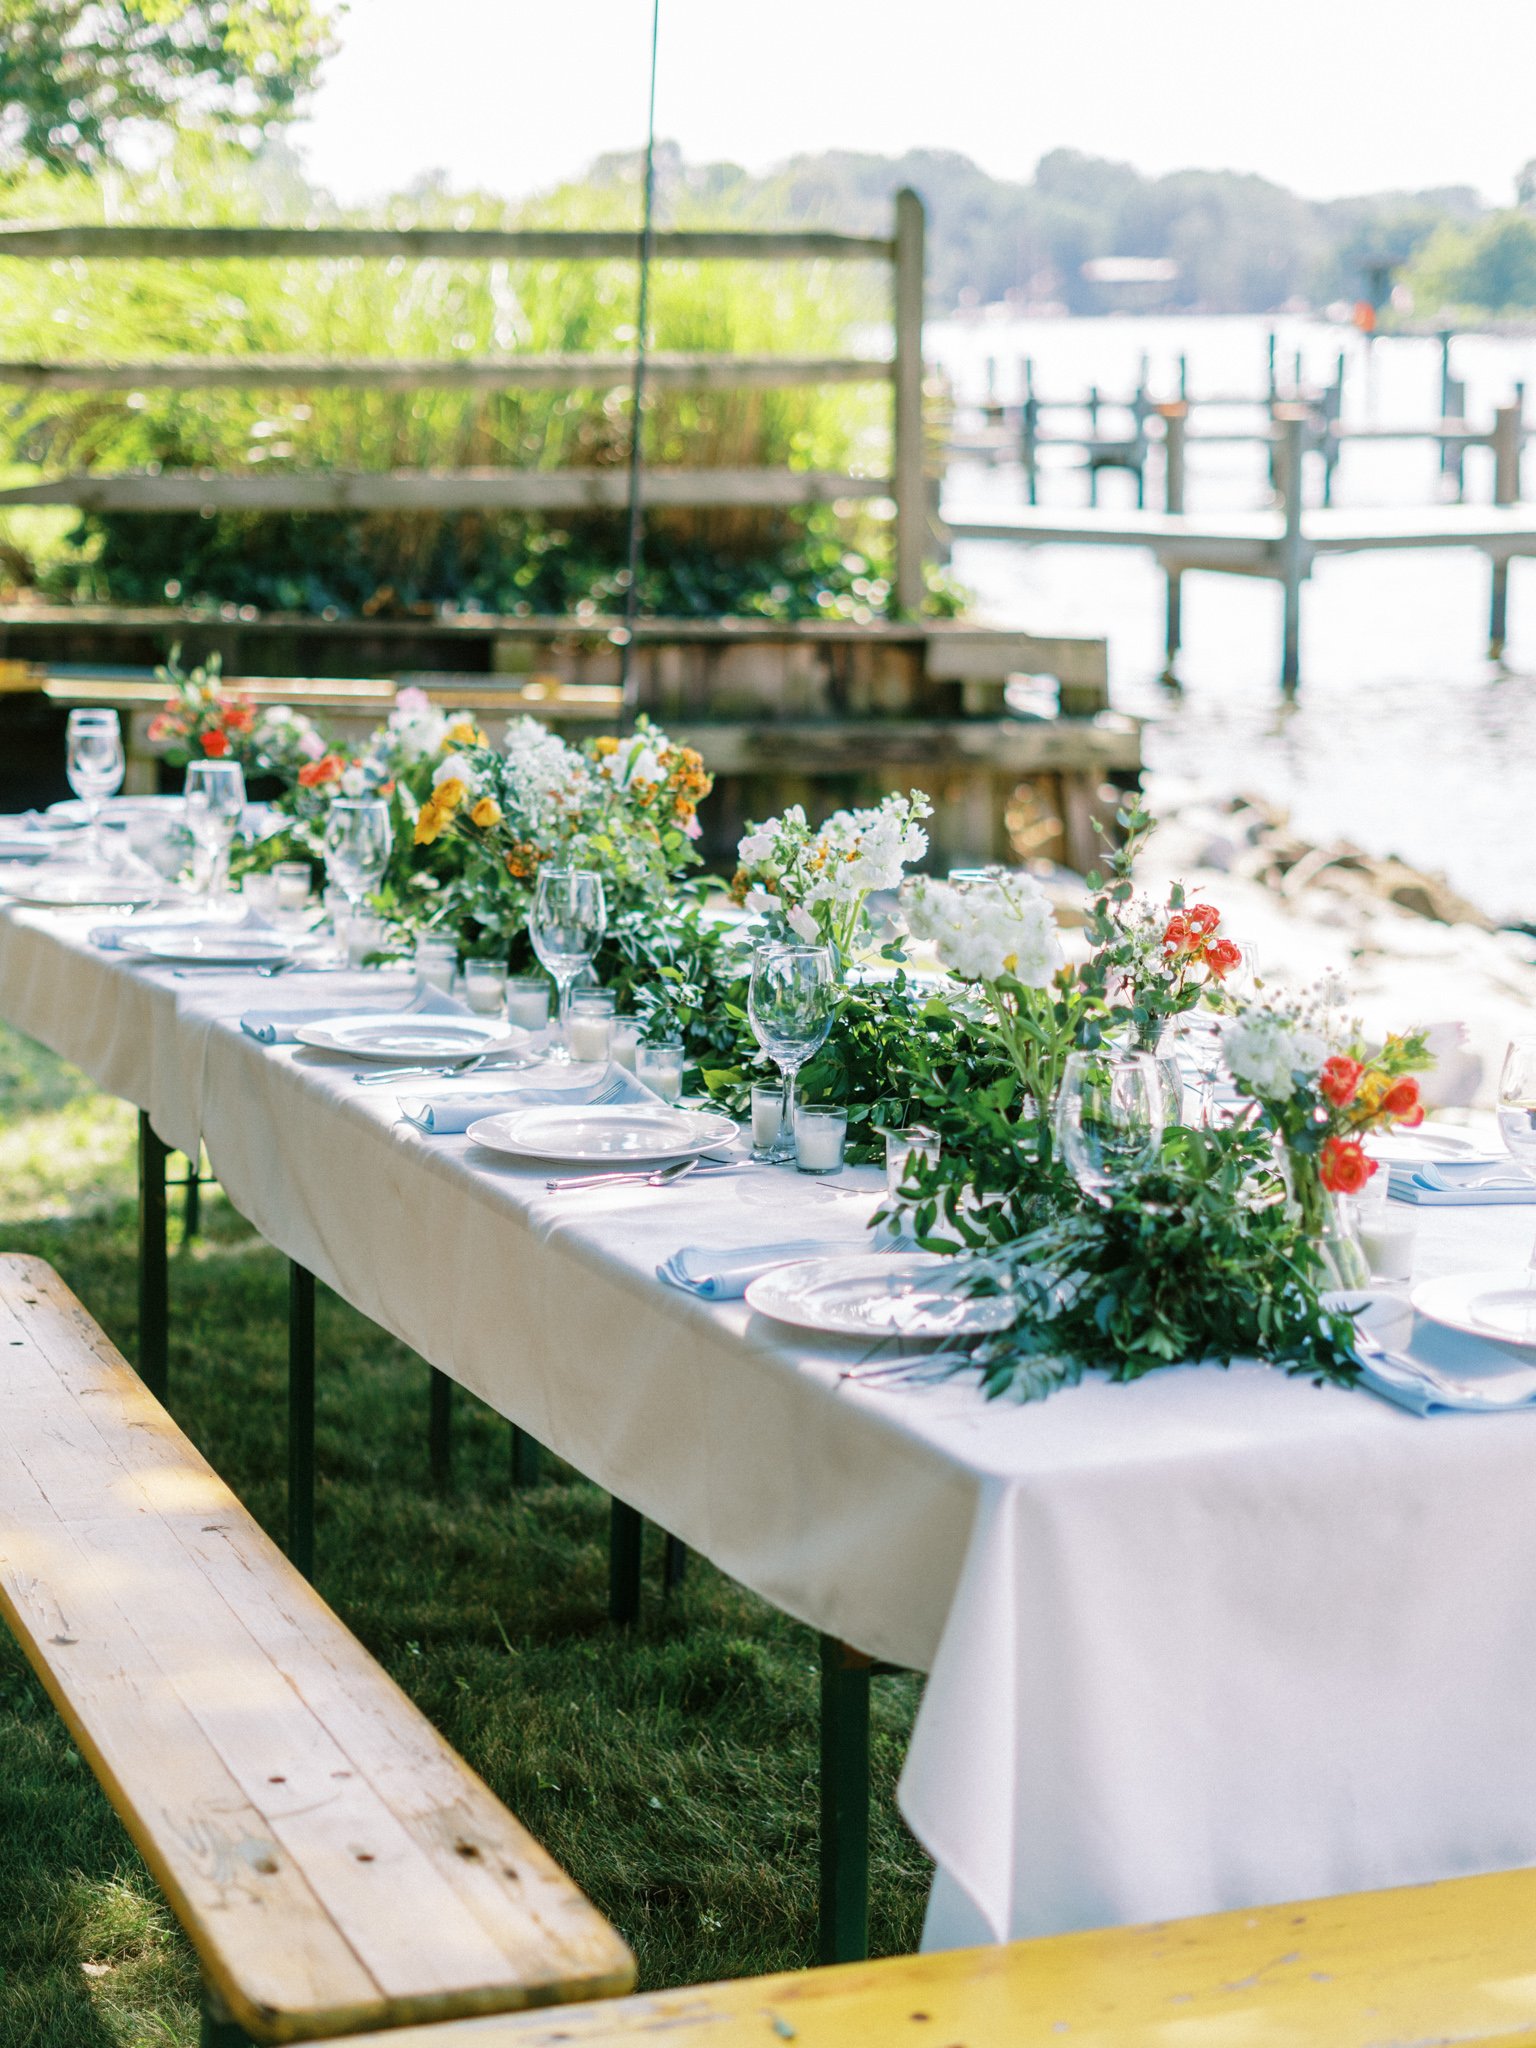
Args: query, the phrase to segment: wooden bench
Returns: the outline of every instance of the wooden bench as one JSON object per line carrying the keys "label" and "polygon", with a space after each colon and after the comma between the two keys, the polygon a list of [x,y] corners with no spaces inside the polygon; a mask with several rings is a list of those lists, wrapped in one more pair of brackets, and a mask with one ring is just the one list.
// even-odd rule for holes
{"label": "wooden bench", "polygon": [[208,1999],[207,2041],[284,2042],[621,1993],[634,1983],[633,1960],[617,1933],[448,1746],[271,1543],[46,1264],[33,1258],[0,1257],[0,1607],[200,1955]]}
{"label": "wooden bench", "polygon": [[799,2048],[1404,2048],[1446,2043],[1536,2044],[1536,1871],[1517,1872],[1138,1927],[1103,1930],[976,1950],[848,1965],[622,1999],[615,2002],[405,2031],[391,2038],[390,2048],[777,2048],[792,2041]]}

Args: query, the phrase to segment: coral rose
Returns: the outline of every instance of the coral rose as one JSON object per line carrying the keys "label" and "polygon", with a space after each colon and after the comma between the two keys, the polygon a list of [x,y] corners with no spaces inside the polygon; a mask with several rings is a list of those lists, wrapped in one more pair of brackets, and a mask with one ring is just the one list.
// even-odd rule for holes
{"label": "coral rose", "polygon": [[237,700],[226,700],[221,707],[220,714],[223,727],[229,732],[243,734],[252,732],[257,717],[254,708]]}
{"label": "coral rose", "polygon": [[1219,981],[1240,966],[1242,961],[1241,949],[1231,939],[1215,939],[1204,951],[1204,964],[1215,979]]}
{"label": "coral rose", "polygon": [[1360,1063],[1344,1055],[1333,1055],[1324,1061],[1319,1076],[1319,1089],[1326,1099],[1337,1108],[1343,1108],[1355,1097],[1364,1069]]}
{"label": "coral rose", "polygon": [[1394,1082],[1383,1098],[1381,1105],[1382,1116],[1412,1127],[1424,1121],[1424,1113],[1417,1080],[1411,1076],[1401,1076]]}
{"label": "coral rose", "polygon": [[1174,952],[1185,950],[1190,946],[1192,937],[1188,920],[1181,912],[1171,917],[1163,935],[1162,945],[1165,952]]}
{"label": "coral rose", "polygon": [[299,769],[297,779],[302,787],[312,788],[339,778],[342,772],[342,763],[339,756],[328,752],[317,760],[308,762]]}
{"label": "coral rose", "polygon": [[1352,1195],[1360,1193],[1376,1170],[1376,1162],[1368,1158],[1358,1140],[1331,1136],[1326,1142],[1321,1153],[1320,1171],[1324,1187],[1337,1194]]}
{"label": "coral rose", "polygon": [[1202,941],[1214,935],[1220,922],[1220,911],[1208,904],[1197,904],[1190,907],[1186,914],[1186,922],[1192,938],[1197,941]]}
{"label": "coral rose", "polygon": [[220,730],[208,730],[201,735],[201,746],[206,757],[214,759],[224,758],[230,751],[230,742],[226,733]]}

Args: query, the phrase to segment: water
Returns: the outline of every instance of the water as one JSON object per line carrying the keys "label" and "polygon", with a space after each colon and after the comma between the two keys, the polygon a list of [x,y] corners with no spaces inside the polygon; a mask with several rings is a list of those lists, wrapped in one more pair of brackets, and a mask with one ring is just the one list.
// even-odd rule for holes
{"label": "water", "polygon": [[[1152,771],[1222,791],[1251,790],[1288,805],[1299,832],[1317,840],[1345,839],[1443,873],[1497,918],[1536,921],[1536,561],[1512,564],[1505,667],[1487,660],[1489,584],[1487,560],[1472,549],[1373,554],[1321,560],[1303,596],[1302,692],[1289,707],[1278,692],[1281,591],[1272,581],[1191,571],[1184,579],[1182,694],[1162,687],[1164,581],[1149,555],[1129,549],[957,545],[952,567],[995,623],[1108,637],[1114,704],[1149,718],[1146,753]],[[1151,358],[1153,396],[1176,396],[1176,356],[1188,353],[1191,395],[1264,390],[1266,321],[1179,317],[935,323],[928,331],[929,353],[949,371],[962,406],[985,396],[987,357],[995,359],[998,398],[1017,400],[1020,358],[1033,356],[1039,396],[1073,398],[1091,384],[1128,394],[1143,352]],[[1380,339],[1370,348],[1341,328],[1298,319],[1276,321],[1283,377],[1299,347],[1310,380],[1329,382],[1342,345],[1346,352],[1345,421],[1424,424],[1440,412],[1440,347],[1433,339]],[[1334,481],[1337,505],[1433,504],[1440,493],[1437,450],[1425,443],[1346,446]],[[1467,418],[1483,426],[1521,378],[1536,386],[1536,339],[1458,338],[1452,368],[1467,381]],[[1265,501],[1264,453],[1255,446],[1190,449],[1186,503],[1191,511],[1257,507]],[[952,466],[948,488],[967,503],[1022,504],[1021,472],[967,461]],[[1085,505],[1086,480],[1059,463],[1041,476],[1042,505]],[[1467,455],[1468,501],[1491,499],[1491,453]],[[1100,477],[1101,506],[1133,505],[1133,479],[1113,471]],[[1262,423],[1261,412],[1196,413],[1196,430]],[[1527,455],[1527,493],[1536,494],[1536,446]],[[1046,432],[1081,424],[1060,413],[1046,417]],[[1154,460],[1148,502],[1161,502]]]}

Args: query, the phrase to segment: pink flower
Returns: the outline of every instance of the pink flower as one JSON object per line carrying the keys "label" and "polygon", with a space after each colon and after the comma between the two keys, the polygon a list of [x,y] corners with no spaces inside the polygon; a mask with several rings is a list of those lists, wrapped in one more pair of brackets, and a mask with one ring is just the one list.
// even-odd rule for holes
{"label": "pink flower", "polygon": [[414,686],[409,686],[397,691],[394,703],[395,710],[414,716],[430,711],[431,707],[430,699],[424,689]]}
{"label": "pink flower", "polygon": [[326,751],[325,743],[319,732],[312,729],[300,736],[299,751],[310,761],[322,759]]}
{"label": "pink flower", "polygon": [[686,836],[694,841],[702,837],[702,828],[696,815],[685,819],[682,828]]}

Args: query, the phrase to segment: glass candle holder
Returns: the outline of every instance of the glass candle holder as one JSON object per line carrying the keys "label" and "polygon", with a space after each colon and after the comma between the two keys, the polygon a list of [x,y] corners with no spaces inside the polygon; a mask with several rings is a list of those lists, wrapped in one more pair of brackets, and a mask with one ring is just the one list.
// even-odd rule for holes
{"label": "glass candle holder", "polygon": [[782,1082],[776,1081],[755,1083],[751,1087],[751,1113],[752,1157],[760,1162],[788,1156],[789,1148],[781,1142],[783,1095]]}
{"label": "glass candle holder", "polygon": [[899,1129],[889,1128],[884,1131],[885,1145],[885,1168],[888,1193],[896,1195],[907,1176],[914,1158],[921,1163],[931,1165],[939,1159],[941,1148],[941,1141],[937,1132],[926,1126],[915,1125]]}
{"label": "glass candle holder", "polygon": [[509,1023],[531,1031],[543,1030],[549,1021],[551,990],[549,981],[542,975],[532,976],[509,976],[505,983],[505,1001]]}
{"label": "glass candle holder", "polygon": [[454,940],[424,935],[417,939],[414,951],[414,968],[418,986],[435,988],[446,994],[452,992],[457,966],[457,945]]}
{"label": "glass candle holder", "polygon": [[507,977],[504,960],[495,956],[467,959],[464,966],[463,994],[469,1008],[479,1014],[495,1015],[500,1013],[504,1005]]}
{"label": "glass candle holder", "polygon": [[797,1107],[794,1122],[795,1158],[800,1171],[813,1174],[831,1174],[843,1167],[847,1125],[846,1108],[818,1105]]}
{"label": "glass candle holder", "polygon": [[636,1060],[640,1025],[632,1018],[615,1018],[610,1045],[610,1057],[614,1064],[633,1074],[636,1070]]}
{"label": "glass candle holder", "polygon": [[685,1047],[679,1038],[656,1044],[642,1044],[637,1045],[635,1071],[638,1079],[666,1102],[677,1102],[682,1092]]}
{"label": "glass candle holder", "polygon": [[572,1060],[587,1063],[603,1063],[609,1059],[614,1028],[616,1000],[610,991],[577,989],[572,995],[568,1021],[568,1048]]}
{"label": "glass candle holder", "polygon": [[251,872],[242,878],[239,892],[242,901],[250,910],[263,917],[269,916],[278,906],[278,885],[274,874]]}
{"label": "glass candle holder", "polygon": [[309,907],[312,888],[312,875],[309,863],[304,861],[291,861],[276,864],[271,871],[275,889],[274,911],[281,918],[300,918]]}
{"label": "glass candle holder", "polygon": [[385,944],[387,929],[384,919],[360,912],[349,915],[346,926],[347,965],[353,968],[364,967],[369,955],[378,952]]}

